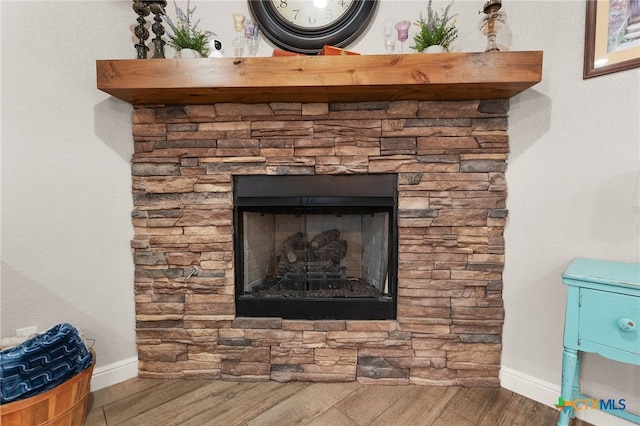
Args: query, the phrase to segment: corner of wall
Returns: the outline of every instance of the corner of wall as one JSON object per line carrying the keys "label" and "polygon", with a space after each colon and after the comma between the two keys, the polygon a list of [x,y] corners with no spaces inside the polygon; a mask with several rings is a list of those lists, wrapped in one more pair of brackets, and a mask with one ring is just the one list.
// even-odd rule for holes
{"label": "corner of wall", "polygon": [[93,392],[119,383],[137,377],[138,373],[138,357],[132,357],[117,362],[94,369],[94,371],[91,382],[91,391]]}

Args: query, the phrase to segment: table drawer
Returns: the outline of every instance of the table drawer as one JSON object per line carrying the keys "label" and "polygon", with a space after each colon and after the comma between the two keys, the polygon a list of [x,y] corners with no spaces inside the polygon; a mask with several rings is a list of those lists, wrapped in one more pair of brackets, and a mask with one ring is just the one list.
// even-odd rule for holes
{"label": "table drawer", "polygon": [[582,345],[584,340],[631,353],[640,355],[640,298],[621,294],[581,288],[580,295],[578,340]]}

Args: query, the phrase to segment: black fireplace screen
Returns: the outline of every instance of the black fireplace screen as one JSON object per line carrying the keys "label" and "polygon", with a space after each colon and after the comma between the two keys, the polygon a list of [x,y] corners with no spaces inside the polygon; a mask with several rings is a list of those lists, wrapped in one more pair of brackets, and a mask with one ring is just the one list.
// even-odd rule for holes
{"label": "black fireplace screen", "polygon": [[342,175],[338,176],[236,176],[235,181],[235,210],[236,312],[238,316],[267,316],[294,319],[395,319],[397,254],[396,209],[396,175]]}

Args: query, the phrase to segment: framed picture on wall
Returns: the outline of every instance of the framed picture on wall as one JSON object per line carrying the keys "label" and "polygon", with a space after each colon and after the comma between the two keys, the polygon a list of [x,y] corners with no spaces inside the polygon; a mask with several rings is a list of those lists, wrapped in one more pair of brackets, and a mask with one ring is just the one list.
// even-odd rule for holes
{"label": "framed picture on wall", "polygon": [[634,68],[640,66],[640,0],[587,0],[584,62],[583,79]]}

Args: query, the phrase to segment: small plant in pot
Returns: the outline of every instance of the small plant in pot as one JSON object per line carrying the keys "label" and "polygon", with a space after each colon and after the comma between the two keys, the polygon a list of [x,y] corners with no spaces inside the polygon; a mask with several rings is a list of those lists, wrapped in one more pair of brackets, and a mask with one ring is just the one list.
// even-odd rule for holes
{"label": "small plant in pot", "polygon": [[173,2],[175,7],[177,23],[174,23],[165,13],[164,18],[171,31],[168,35],[169,39],[167,44],[175,49],[181,57],[185,57],[183,50],[189,49],[198,53],[202,57],[206,57],[208,52],[209,36],[216,35],[209,31],[205,31],[198,28],[200,19],[193,23],[193,17],[196,7],[190,8],[190,0],[187,1],[186,13],[180,8],[179,8],[174,0]]}
{"label": "small plant in pot", "polygon": [[450,9],[453,3],[453,1],[444,9],[442,10],[440,15],[432,10],[432,0],[428,0],[426,18],[421,12],[419,20],[414,23],[420,30],[415,34],[414,39],[415,45],[410,47],[418,52],[429,51],[431,46],[442,46],[444,51],[449,51],[450,44],[457,38],[458,32],[454,19],[456,15],[449,15]]}

